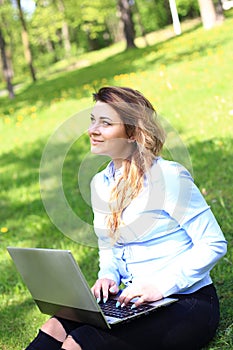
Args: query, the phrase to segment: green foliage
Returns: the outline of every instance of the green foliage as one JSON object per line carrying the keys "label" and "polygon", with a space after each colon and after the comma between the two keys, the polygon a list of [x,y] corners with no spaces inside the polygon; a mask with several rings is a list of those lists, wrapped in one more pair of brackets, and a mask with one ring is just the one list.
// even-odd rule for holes
{"label": "green foliage", "polygon": [[200,12],[199,11],[198,1],[196,0],[176,0],[177,9],[180,19],[185,18],[194,18],[198,16],[199,16]]}
{"label": "green foliage", "polygon": [[[0,173],[1,178],[0,211],[0,291],[1,295],[0,312],[0,348],[6,350],[22,350],[36,334],[39,327],[48,318],[39,312],[19,276],[6,250],[7,245],[71,249],[84,272],[90,285],[95,281],[98,265],[97,250],[73,241],[59,231],[50,220],[42,204],[38,179],[41,156],[48,139],[61,124],[71,116],[92,106],[92,92],[101,86],[113,84],[136,88],[151,100],[158,112],[172,127],[171,133],[178,134],[189,152],[191,158],[195,181],[210,205],[228,240],[228,254],[213,268],[212,275],[220,297],[221,321],[217,335],[208,347],[207,350],[233,350],[232,303],[233,229],[233,159],[232,155],[233,139],[233,115],[231,82],[232,60],[232,31],[233,21],[231,16],[223,25],[208,31],[204,30],[200,23],[194,22],[179,36],[166,39],[171,32],[171,27],[150,36],[150,46],[144,47],[137,41],[139,48],[125,52],[123,43],[90,53],[53,65],[36,84],[25,84],[18,90],[14,102],[5,97],[0,97],[0,126],[1,130]],[[68,201],[74,210],[89,222],[91,215],[88,204],[81,198],[77,183],[77,175],[81,162],[89,146],[85,135],[71,147],[64,162],[63,177],[64,190]]]}
{"label": "green foliage", "polygon": [[30,29],[31,43],[32,45],[40,47],[40,46],[45,47],[50,43],[48,42],[58,43],[60,39],[57,34],[59,30],[60,31],[62,27],[63,15],[61,12],[56,11],[53,5],[45,6],[41,6],[40,7],[38,3],[37,6],[33,14],[32,18],[30,22]]}
{"label": "green foliage", "polygon": [[[136,1],[139,14],[141,18],[142,23],[146,33],[162,28],[170,22],[170,9],[165,6],[165,2],[160,0],[161,1],[148,0],[146,1],[142,0],[138,0]],[[137,13],[134,8],[133,6],[132,8],[134,12],[134,22],[136,26],[138,35],[141,35],[140,29],[136,15]]]}
{"label": "green foliage", "polygon": [[[21,34],[20,30],[15,30],[20,26],[18,20],[17,13],[16,9],[12,5],[11,0],[5,0],[0,6],[0,25],[6,45],[7,56],[12,60],[13,64],[14,74],[17,75],[21,69],[24,64],[24,59],[23,54]],[[2,77],[2,71],[0,68],[0,81]],[[1,59],[0,64],[2,64]]]}
{"label": "green foliage", "polygon": [[[152,0],[135,0],[138,8],[142,23],[147,33],[162,28],[168,24],[172,22],[171,12],[168,0],[160,0],[156,1]],[[199,8],[197,0],[176,0],[177,11],[181,21],[188,18],[194,18],[199,16]],[[138,23],[137,12],[133,6],[132,8],[134,12],[134,21],[137,31],[138,35],[141,35],[140,27]]]}

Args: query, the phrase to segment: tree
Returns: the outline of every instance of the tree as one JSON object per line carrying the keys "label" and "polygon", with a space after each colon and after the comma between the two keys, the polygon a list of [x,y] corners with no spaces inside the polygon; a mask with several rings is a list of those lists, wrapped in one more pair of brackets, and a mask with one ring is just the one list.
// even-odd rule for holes
{"label": "tree", "polygon": [[7,23],[6,14],[8,11],[8,7],[7,9],[8,4],[5,6],[4,0],[0,0],[0,4],[1,8],[0,15],[1,24],[0,29],[0,49],[2,65],[3,76],[7,84],[7,88],[10,99],[15,97],[12,81],[13,75],[12,63],[6,48],[6,42],[4,36],[3,27],[7,27]]}
{"label": "tree", "polygon": [[80,20],[80,30],[85,36],[87,40],[89,50],[98,49],[107,45],[114,40],[113,35],[114,37],[113,31],[111,34],[110,30],[115,26],[116,11],[115,0],[96,0],[91,2],[88,0],[82,0],[80,4],[80,10],[79,14]]}
{"label": "tree", "polygon": [[181,28],[178,14],[175,0],[169,0],[169,1],[171,12],[173,22],[173,26],[175,34],[177,35],[181,34]]}
{"label": "tree", "polygon": [[65,51],[67,56],[69,56],[70,55],[71,47],[70,39],[69,34],[69,30],[67,22],[65,19],[65,10],[64,1],[62,0],[57,0],[57,6],[59,10],[60,13],[62,13],[63,20],[62,23],[62,37]]}
{"label": "tree", "polygon": [[140,28],[141,35],[143,36],[145,43],[146,46],[150,45],[149,44],[146,37],[146,33],[144,25],[143,26],[141,15],[136,0],[135,0],[134,5],[134,7],[137,17],[138,24]]}
{"label": "tree", "polygon": [[212,0],[198,0],[200,11],[201,16],[203,25],[205,29],[210,29],[223,20],[223,16],[221,20],[220,20],[215,8]]}
{"label": "tree", "polygon": [[21,22],[22,28],[22,40],[24,48],[24,52],[26,61],[28,63],[33,81],[35,82],[36,81],[36,77],[35,70],[33,64],[32,55],[30,47],[29,38],[26,23],[24,17],[24,16],[21,5],[21,0],[17,0],[17,4],[19,13],[19,17]]}
{"label": "tree", "polygon": [[0,29],[0,47],[2,63],[3,70],[3,74],[5,79],[7,83],[7,88],[9,95],[10,98],[14,98],[15,97],[13,89],[13,86],[11,81],[12,77],[12,71],[9,66],[7,58],[5,41],[3,35],[1,28]]}
{"label": "tree", "polygon": [[217,20],[219,22],[223,22],[224,20],[224,16],[223,5],[221,0],[217,0],[216,4],[215,5]]}
{"label": "tree", "polygon": [[135,38],[135,33],[134,24],[132,18],[132,12],[130,6],[130,4],[128,0],[118,0],[118,5],[120,10],[121,18],[122,21],[124,25],[124,33],[127,45],[127,49],[131,48],[135,48],[136,46],[134,42]]}
{"label": "tree", "polygon": [[44,67],[44,65],[50,64],[59,61],[64,55],[63,49],[65,46],[63,42],[62,29],[63,24],[64,14],[59,12],[58,7],[54,1],[42,0],[37,0],[36,8],[31,19],[27,24],[30,25],[30,42],[33,46],[34,50],[36,53],[35,59],[36,61],[37,67]]}

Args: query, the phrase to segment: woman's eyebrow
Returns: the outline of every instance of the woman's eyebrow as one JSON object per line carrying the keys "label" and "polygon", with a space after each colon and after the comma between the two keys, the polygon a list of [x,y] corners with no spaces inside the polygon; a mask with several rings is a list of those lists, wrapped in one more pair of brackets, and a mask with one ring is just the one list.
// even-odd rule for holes
{"label": "woman's eyebrow", "polygon": [[[100,116],[99,119],[104,120],[102,119],[107,119],[113,122],[113,121],[110,117],[106,116]],[[91,113],[90,115],[95,118],[95,116]]]}

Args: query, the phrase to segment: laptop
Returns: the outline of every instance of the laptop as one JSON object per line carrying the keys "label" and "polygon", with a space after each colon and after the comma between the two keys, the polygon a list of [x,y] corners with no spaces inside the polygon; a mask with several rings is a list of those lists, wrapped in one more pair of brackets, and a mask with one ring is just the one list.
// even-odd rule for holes
{"label": "laptop", "polygon": [[151,303],[144,304],[138,308],[132,309],[130,305],[122,308],[115,308],[117,297],[113,299],[110,298],[107,302],[98,304],[79,266],[75,260],[70,250],[31,248],[7,247],[9,253],[15,264],[17,269],[41,312],[49,315],[53,315],[74,321],[93,325],[105,329],[109,329],[121,322],[127,322],[153,311],[160,307],[168,305],[176,301],[178,299],[171,298],[167,298]]}

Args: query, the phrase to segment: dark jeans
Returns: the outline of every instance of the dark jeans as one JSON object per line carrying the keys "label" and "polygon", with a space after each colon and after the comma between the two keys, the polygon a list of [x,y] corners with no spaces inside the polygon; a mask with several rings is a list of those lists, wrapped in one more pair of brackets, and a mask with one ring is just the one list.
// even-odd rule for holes
{"label": "dark jeans", "polygon": [[[216,291],[213,285],[209,285],[192,294],[184,295],[173,295],[180,300],[172,304],[158,309],[153,313],[135,320],[129,323],[121,324],[115,326],[110,330],[105,331],[92,326],[80,324],[62,319],[58,318],[63,325],[67,333],[72,335],[75,340],[79,343],[83,350],[137,350],[141,349],[150,350],[198,350],[205,346],[214,337],[219,321],[219,303]],[[42,350],[48,350],[44,345]]]}

